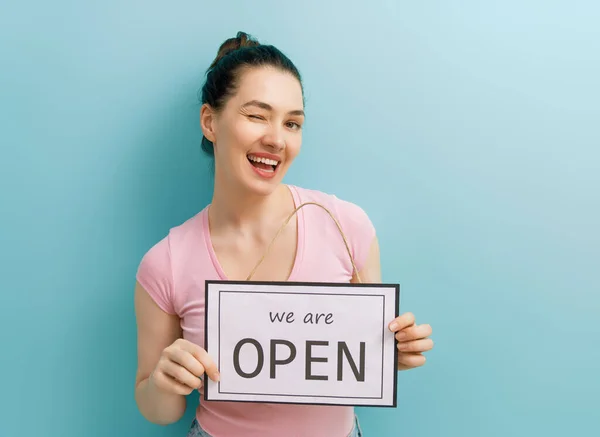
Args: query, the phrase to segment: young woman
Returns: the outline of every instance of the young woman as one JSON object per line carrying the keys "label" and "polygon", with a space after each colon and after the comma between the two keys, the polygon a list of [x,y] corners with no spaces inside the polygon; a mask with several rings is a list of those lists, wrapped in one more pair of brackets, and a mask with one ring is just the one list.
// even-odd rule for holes
{"label": "young woman", "polygon": [[[300,74],[292,62],[275,47],[260,44],[241,32],[223,43],[209,70],[202,91],[200,122],[203,133],[203,149],[215,158],[214,194],[211,203],[196,215],[174,228],[145,254],[139,267],[135,291],[135,306],[138,330],[138,368],[134,393],[140,411],[150,421],[164,425],[178,421],[186,410],[186,396],[196,389],[201,393],[203,372],[216,381],[220,377],[215,363],[204,349],[204,283],[206,279],[246,280],[287,217],[303,202],[317,202],[332,212],[344,231],[361,281],[367,283],[381,282],[378,243],[372,223],[360,207],[331,195],[281,183],[282,179],[300,151],[304,118],[304,98]],[[327,437],[361,436],[353,407],[201,401],[188,436],[235,437],[286,437],[290,436]],[[280,234],[253,275],[252,280],[275,281],[351,282],[357,279],[344,242],[334,222],[324,210],[310,205],[300,209]],[[407,313],[388,323],[399,342],[398,370],[420,367],[425,361],[423,354],[433,347],[430,325],[417,325],[413,314]]]}

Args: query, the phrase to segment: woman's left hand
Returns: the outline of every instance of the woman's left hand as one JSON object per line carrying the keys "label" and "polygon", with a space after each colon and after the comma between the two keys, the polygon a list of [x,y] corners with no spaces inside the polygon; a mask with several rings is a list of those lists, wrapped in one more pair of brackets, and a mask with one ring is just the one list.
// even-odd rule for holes
{"label": "woman's left hand", "polygon": [[389,328],[394,333],[398,342],[397,346],[399,351],[398,356],[398,370],[405,370],[419,367],[425,364],[426,359],[423,353],[433,348],[433,341],[428,337],[432,334],[432,329],[430,325],[426,324],[417,325],[413,313],[404,313],[395,319],[390,323]]}

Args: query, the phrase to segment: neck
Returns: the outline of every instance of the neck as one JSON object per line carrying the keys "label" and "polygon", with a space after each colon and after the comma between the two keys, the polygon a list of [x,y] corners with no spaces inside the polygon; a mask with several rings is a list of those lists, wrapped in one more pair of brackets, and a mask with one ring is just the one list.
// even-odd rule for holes
{"label": "neck", "polygon": [[255,233],[270,226],[274,223],[280,223],[286,218],[281,218],[291,212],[287,201],[292,202],[291,206],[293,209],[293,203],[288,188],[281,183],[270,195],[258,195],[241,190],[237,187],[230,187],[215,180],[213,196],[209,210],[209,218],[212,231],[236,229],[243,233],[250,232]]}

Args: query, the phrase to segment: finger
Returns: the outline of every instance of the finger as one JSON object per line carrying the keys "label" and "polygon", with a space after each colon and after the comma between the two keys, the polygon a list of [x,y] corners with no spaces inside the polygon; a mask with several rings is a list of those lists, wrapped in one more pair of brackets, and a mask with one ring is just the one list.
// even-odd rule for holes
{"label": "finger", "polygon": [[189,341],[180,338],[179,344],[179,348],[188,352],[200,362],[204,368],[204,370],[213,381],[217,382],[220,376],[216,365],[212,359],[205,350],[198,345]]}
{"label": "finger", "polygon": [[396,339],[399,341],[407,341],[420,339],[428,337],[432,334],[432,327],[428,324],[424,324],[420,325],[416,325],[408,327],[396,333]]}
{"label": "finger", "polygon": [[402,342],[397,344],[398,350],[404,352],[415,352],[420,353],[428,351],[433,348],[433,340],[429,339],[420,339],[422,340],[417,340],[406,342]]}
{"label": "finger", "polygon": [[172,378],[177,382],[183,384],[187,386],[192,390],[199,387],[201,383],[200,378],[194,375],[185,368],[177,363],[173,361],[169,361],[165,360],[161,367],[161,371],[166,375]]}
{"label": "finger", "polygon": [[198,377],[202,377],[204,375],[205,369],[201,362],[193,355],[187,351],[182,349],[174,349],[169,355],[170,360],[175,362],[188,370],[189,372]]}
{"label": "finger", "polygon": [[398,365],[405,366],[410,368],[419,367],[424,365],[426,361],[426,357],[420,354],[406,353],[399,353],[398,358]]}
{"label": "finger", "polygon": [[182,395],[188,395],[194,390],[190,387],[159,371],[160,372],[156,372],[153,376],[156,386],[165,391]]}
{"label": "finger", "polygon": [[196,345],[193,346],[196,346],[192,351],[192,355],[198,359],[203,366],[207,374],[212,381],[218,382],[220,377],[218,369],[214,361],[205,350]]}
{"label": "finger", "polygon": [[409,327],[415,323],[415,318],[412,313],[408,312],[401,315],[392,321],[389,326],[389,329],[393,332]]}

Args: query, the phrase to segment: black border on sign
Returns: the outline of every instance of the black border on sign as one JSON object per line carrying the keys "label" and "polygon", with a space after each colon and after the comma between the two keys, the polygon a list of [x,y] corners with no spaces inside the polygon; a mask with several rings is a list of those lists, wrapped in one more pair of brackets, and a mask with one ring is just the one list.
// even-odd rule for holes
{"label": "black border on sign", "polygon": [[[394,288],[396,305],[394,309],[395,317],[399,317],[400,289],[399,284],[383,283],[346,283],[285,281],[287,282],[275,281],[245,281],[223,280],[205,280],[205,314],[204,345],[207,352],[209,353],[208,348],[208,310],[209,294],[208,292],[209,284],[252,285],[283,286],[283,287],[296,286],[308,286],[358,288]],[[394,377],[393,388],[393,401],[391,405],[387,404],[348,404],[308,402],[295,402],[254,400],[208,399],[208,384],[204,383],[203,398],[205,401],[216,402],[234,402],[280,404],[309,405],[336,406],[378,407],[383,408],[397,408],[397,390],[398,370],[393,372]],[[397,347],[398,341],[394,338],[393,368],[397,369],[398,355],[398,351]],[[205,371],[204,377],[204,381],[208,381],[208,376]],[[345,399],[357,399],[349,397],[341,397]],[[384,303],[384,312],[385,310],[385,301]]]}

